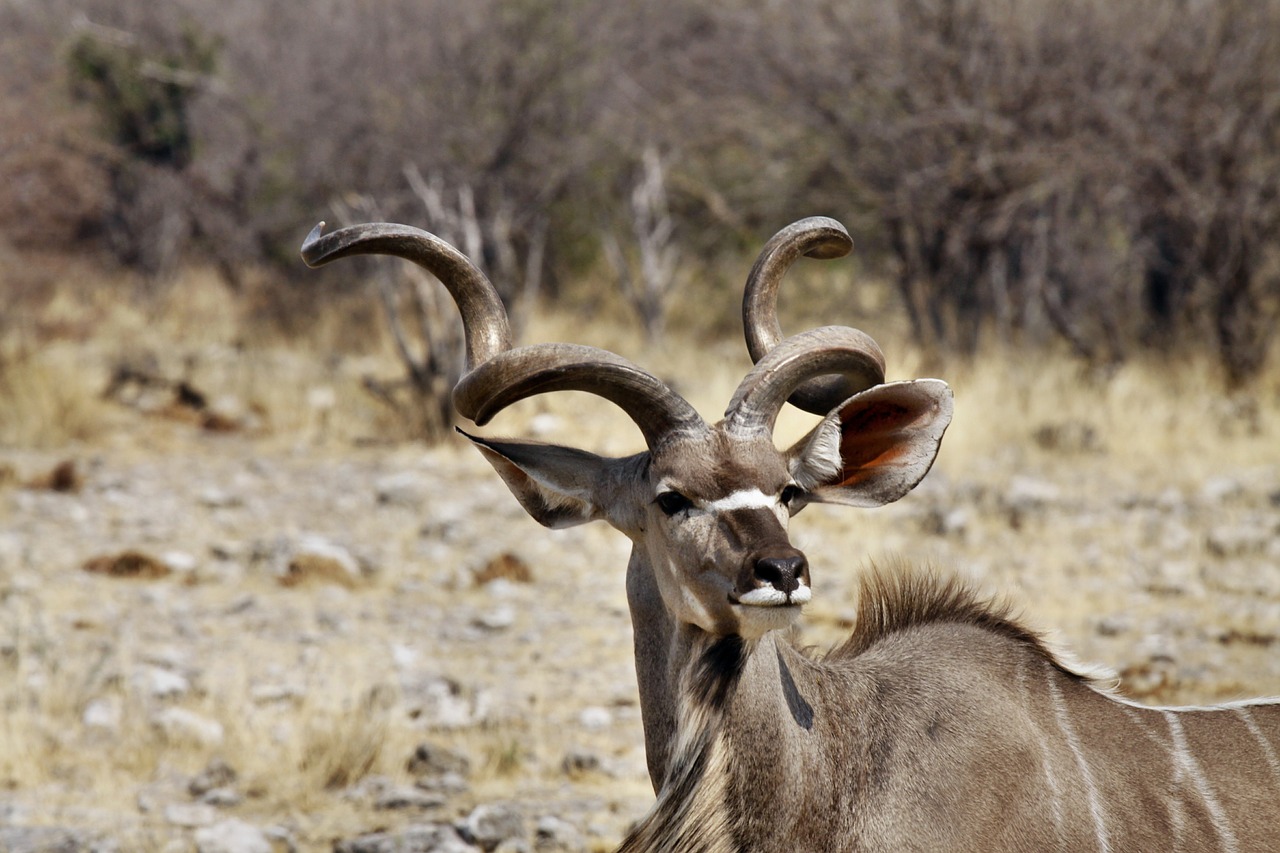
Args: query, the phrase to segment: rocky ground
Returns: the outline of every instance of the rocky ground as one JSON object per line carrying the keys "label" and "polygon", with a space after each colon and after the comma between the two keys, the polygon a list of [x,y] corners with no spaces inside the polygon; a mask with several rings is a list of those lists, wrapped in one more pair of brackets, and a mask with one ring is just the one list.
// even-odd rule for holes
{"label": "rocky ground", "polygon": [[[649,804],[622,578],[628,543],[602,524],[549,533],[528,520],[484,461],[459,439],[434,450],[411,446],[298,446],[175,425],[153,435],[56,452],[0,450],[0,696],[0,848],[13,850],[184,851],[577,851],[609,849]],[[1280,691],[1280,450],[1165,471],[1137,470],[1088,427],[1066,422],[1024,433],[1027,451],[999,452],[963,436],[918,491],[898,505],[873,512],[813,506],[794,521],[795,538],[812,559],[815,593],[805,637],[819,645],[836,639],[851,624],[853,579],[864,560],[902,555],[958,568],[989,589],[1009,593],[1036,627],[1051,628],[1082,658],[1117,669],[1129,694],[1151,701],[1205,702]]]}

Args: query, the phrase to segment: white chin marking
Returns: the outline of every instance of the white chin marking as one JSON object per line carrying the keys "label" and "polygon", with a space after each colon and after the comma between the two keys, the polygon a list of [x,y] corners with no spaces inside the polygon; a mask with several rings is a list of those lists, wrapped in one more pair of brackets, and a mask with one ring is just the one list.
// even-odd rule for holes
{"label": "white chin marking", "polygon": [[778,607],[749,607],[738,609],[738,632],[744,639],[751,640],[757,639],[770,631],[789,628],[796,620],[800,613],[800,607]]}
{"label": "white chin marking", "polygon": [[771,586],[760,587],[738,597],[737,603],[743,605],[754,607],[775,607],[787,605],[800,605],[808,603],[812,596],[811,589],[806,585],[800,585],[789,595]]}

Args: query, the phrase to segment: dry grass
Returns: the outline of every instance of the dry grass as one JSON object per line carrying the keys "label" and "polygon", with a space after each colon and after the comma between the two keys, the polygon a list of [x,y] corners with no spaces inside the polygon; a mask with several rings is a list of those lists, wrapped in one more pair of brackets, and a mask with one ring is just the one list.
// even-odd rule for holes
{"label": "dry grass", "polygon": [[[811,639],[823,643],[847,629],[853,569],[841,569],[851,548],[874,558],[898,554],[959,564],[989,586],[1014,592],[1036,625],[1058,627],[1083,656],[1156,679],[1157,699],[1207,701],[1243,692],[1280,693],[1280,673],[1263,662],[1280,627],[1238,593],[1220,594],[1212,576],[1178,596],[1148,592],[1165,561],[1191,560],[1213,572],[1224,566],[1203,543],[1206,526],[1254,509],[1228,503],[1211,519],[1187,513],[1194,540],[1176,548],[1162,544],[1164,517],[1140,523],[1124,507],[1192,494],[1223,473],[1280,486],[1280,367],[1244,394],[1226,394],[1210,358],[1130,363],[1107,377],[1092,376],[1057,355],[989,351],[971,364],[944,364],[909,347],[882,291],[871,288],[853,303],[853,320],[875,332],[889,356],[891,378],[940,374],[956,390],[956,416],[934,474],[917,497],[876,513],[813,507],[797,522],[796,539],[813,559],[820,596],[811,609]],[[375,626],[347,643],[301,650],[251,636],[218,637],[226,662],[181,705],[224,727],[218,746],[166,734],[152,723],[155,709],[122,676],[147,658],[134,635],[104,638],[108,616],[147,603],[147,581],[102,578],[68,587],[16,583],[0,566],[0,789],[38,793],[50,807],[43,820],[101,822],[102,813],[130,816],[119,830],[128,850],[162,850],[169,835],[161,819],[140,806],[220,757],[238,769],[246,800],[236,814],[265,823],[287,821],[310,850],[362,828],[406,821],[341,794],[373,774],[409,784],[404,762],[424,733],[393,710],[400,698],[386,649],[409,638]],[[352,357],[330,357],[329,345],[350,332],[327,320],[310,340],[292,343],[238,317],[223,286],[209,274],[194,274],[145,311],[105,295],[129,282],[109,282],[84,301],[57,295],[0,339],[0,446],[20,481],[30,481],[66,453],[131,458],[226,451],[192,441],[195,426],[102,399],[114,362],[146,356],[258,420],[239,437],[256,453],[344,457],[357,443],[396,436],[396,428],[358,386],[362,373],[397,371],[383,341]],[[559,761],[575,740],[564,724],[574,707],[551,688],[538,688],[524,718],[448,733],[451,744],[471,757],[475,800],[566,788]],[[532,340],[572,340],[615,349],[669,378],[709,417],[719,412],[749,364],[740,341],[715,339],[646,352],[638,328],[539,315],[527,335]],[[333,610],[348,618],[389,607],[423,579],[406,542],[406,566],[353,589],[311,583],[290,591],[264,578],[233,587],[199,583],[179,588],[192,607],[218,613],[246,594],[277,603],[307,625]],[[524,401],[502,416],[499,431],[573,443],[604,453],[638,450],[640,437],[614,407],[587,395],[564,394]],[[536,555],[586,547],[619,563],[611,577],[621,607],[620,557],[609,533],[549,534],[520,527],[533,587],[569,593],[580,579],[562,577]],[[1203,680],[1162,682],[1138,650],[1144,625],[1180,625],[1180,654],[1202,668]],[[624,812],[611,818],[621,826],[649,796],[645,779],[587,777],[572,783]],[[1000,502],[1018,477],[1059,489],[1063,509],[1018,517]],[[616,622],[606,621],[575,634],[562,650],[588,680]],[[301,698],[255,703],[252,670],[265,667],[297,675],[308,687]],[[121,725],[109,738],[86,730],[81,722],[89,702],[108,698],[119,712]],[[458,545],[467,579],[495,554],[479,541]],[[780,444],[800,434],[814,419],[791,412],[780,423]],[[969,512],[961,533],[938,534],[939,513]],[[485,590],[468,584],[448,593],[465,607],[484,601]],[[442,661],[460,675],[484,669],[487,660]],[[607,756],[635,757],[635,740],[598,748]],[[1128,620],[1134,627],[1109,634],[1097,628],[1107,618]],[[783,322],[789,330],[812,324],[813,316],[796,315]],[[542,650],[520,650],[534,672]],[[1219,648],[1192,642],[1203,636],[1224,636]],[[818,304],[809,314],[829,317],[836,307]],[[683,330],[698,340],[698,320],[686,320]]]}

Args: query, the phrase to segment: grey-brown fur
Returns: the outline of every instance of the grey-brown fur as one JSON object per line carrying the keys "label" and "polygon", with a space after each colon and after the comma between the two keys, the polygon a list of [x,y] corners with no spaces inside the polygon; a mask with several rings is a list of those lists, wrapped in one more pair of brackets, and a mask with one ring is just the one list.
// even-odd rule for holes
{"label": "grey-brown fur", "polygon": [[[747,647],[729,699],[700,718],[696,754],[675,756],[672,783],[685,789],[690,768],[701,774],[699,781],[723,798],[719,803],[689,802],[680,796],[664,797],[624,843],[621,851],[912,851],[1214,851],[1230,849],[1193,780],[1177,773],[1164,713],[1119,703],[1055,656],[1039,637],[1010,617],[1007,608],[983,600],[955,579],[901,566],[867,572],[861,580],[858,623],[848,642],[822,658],[803,653],[774,633]],[[1280,850],[1280,775],[1266,763],[1236,710],[1178,711],[1191,751],[1218,798],[1237,851]],[[1103,807],[1103,835],[1098,833],[1074,754],[1064,740],[1046,685],[1052,682],[1068,704]],[[1253,707],[1251,715],[1273,749],[1280,750],[1280,708]],[[708,768],[723,768],[725,780],[707,781]]]}
{"label": "grey-brown fur", "polygon": [[[856,629],[846,643],[822,658],[799,652],[785,637],[812,593],[809,562],[788,540],[789,519],[813,501],[875,507],[902,498],[928,473],[952,414],[951,389],[933,379],[886,383],[881,350],[862,331],[834,325],[783,338],[774,310],[778,281],[799,256],[839,257],[852,245],[840,224],[816,217],[785,228],[770,241],[748,277],[743,314],[754,365],[734,392],[722,422],[708,423],[665,383],[612,353],[565,343],[514,348],[497,292],[457,250],[418,230],[379,223],[309,237],[302,252],[310,264],[367,251],[410,258],[445,279],[467,323],[468,372],[455,389],[456,408],[479,425],[519,398],[555,390],[584,390],[616,402],[636,421],[649,449],[621,460],[539,442],[472,439],[529,514],[549,528],[605,520],[634,543],[626,577],[649,771],[658,801],[620,849],[661,853],[837,851],[1280,851],[1280,705],[1263,704],[1211,710],[1141,708],[1108,695],[1054,656],[1039,637],[956,581],[906,569],[865,574]],[[771,429],[785,401],[823,416],[811,432],[786,451],[775,448]]]}

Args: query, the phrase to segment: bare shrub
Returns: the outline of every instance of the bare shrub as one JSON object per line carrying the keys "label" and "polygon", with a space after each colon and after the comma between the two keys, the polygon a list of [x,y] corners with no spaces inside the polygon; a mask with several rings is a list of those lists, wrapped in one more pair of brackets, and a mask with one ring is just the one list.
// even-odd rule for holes
{"label": "bare shrub", "polygon": [[1058,336],[1089,361],[1114,364],[1139,348],[1215,340],[1227,376],[1236,382],[1259,369],[1276,324],[1277,296],[1275,249],[1261,235],[1274,232],[1280,210],[1275,154],[1280,145],[1272,71],[1280,54],[1280,3],[1173,4],[961,0],[852,6],[814,0],[758,23],[729,17],[760,61],[734,79],[765,106],[764,121],[772,126],[800,122],[811,136],[792,157],[801,168],[801,193],[866,226],[862,232],[885,249],[918,337],[944,347],[971,352],[987,330],[1006,340],[1035,342]]}
{"label": "bare shrub", "polygon": [[[1279,318],[1280,116],[1273,70],[1280,62],[1280,1],[1098,3],[1093,0],[901,0],[873,5],[814,0],[761,4],[642,0],[624,5],[520,0],[384,0],[373,10],[341,1],[49,0],[0,6],[0,221],[6,241],[20,247],[107,246],[128,265],[161,274],[195,257],[214,261],[226,281],[294,334],[314,313],[296,305],[346,304],[332,272],[301,296],[281,283],[278,296],[250,293],[251,264],[268,263],[275,279],[304,275],[295,253],[300,237],[335,197],[366,196],[390,219],[421,224],[456,243],[492,277],[518,325],[529,303],[561,294],[564,282],[611,261],[653,338],[661,329],[661,288],[677,254],[699,287],[714,288],[727,274],[717,266],[784,222],[812,213],[831,213],[851,226],[863,257],[894,280],[919,340],[947,351],[972,352],[985,337],[1020,346],[1064,342],[1088,363],[1111,366],[1139,352],[1201,347],[1215,351],[1229,382],[1245,381],[1265,363]],[[636,168],[660,150],[662,211],[636,212]]]}
{"label": "bare shrub", "polygon": [[627,299],[639,318],[650,344],[660,343],[664,337],[669,294],[675,284],[680,256],[666,188],[666,166],[656,147],[651,144],[644,149],[638,174],[630,194],[629,219],[626,238],[621,238],[612,230],[606,230],[601,237],[605,255]]}
{"label": "bare shrub", "polygon": [[100,161],[104,147],[94,137],[91,117],[74,109],[67,96],[57,69],[57,54],[49,50],[50,35],[43,22],[7,6],[0,7],[0,239],[13,246],[68,251],[92,232],[109,202],[109,183]]}
{"label": "bare shrub", "polygon": [[1213,341],[1230,381],[1236,384],[1258,373],[1264,362],[1280,318],[1280,250],[1274,237],[1280,228],[1280,100],[1277,96],[1275,69],[1280,66],[1280,3],[1230,1],[1188,5],[1177,12],[1155,2],[1140,4],[1141,18],[1134,21],[1135,63],[1113,92],[1101,93],[1120,153],[1130,168],[1133,239],[1144,260],[1142,300],[1151,343],[1169,350],[1188,337]]}

